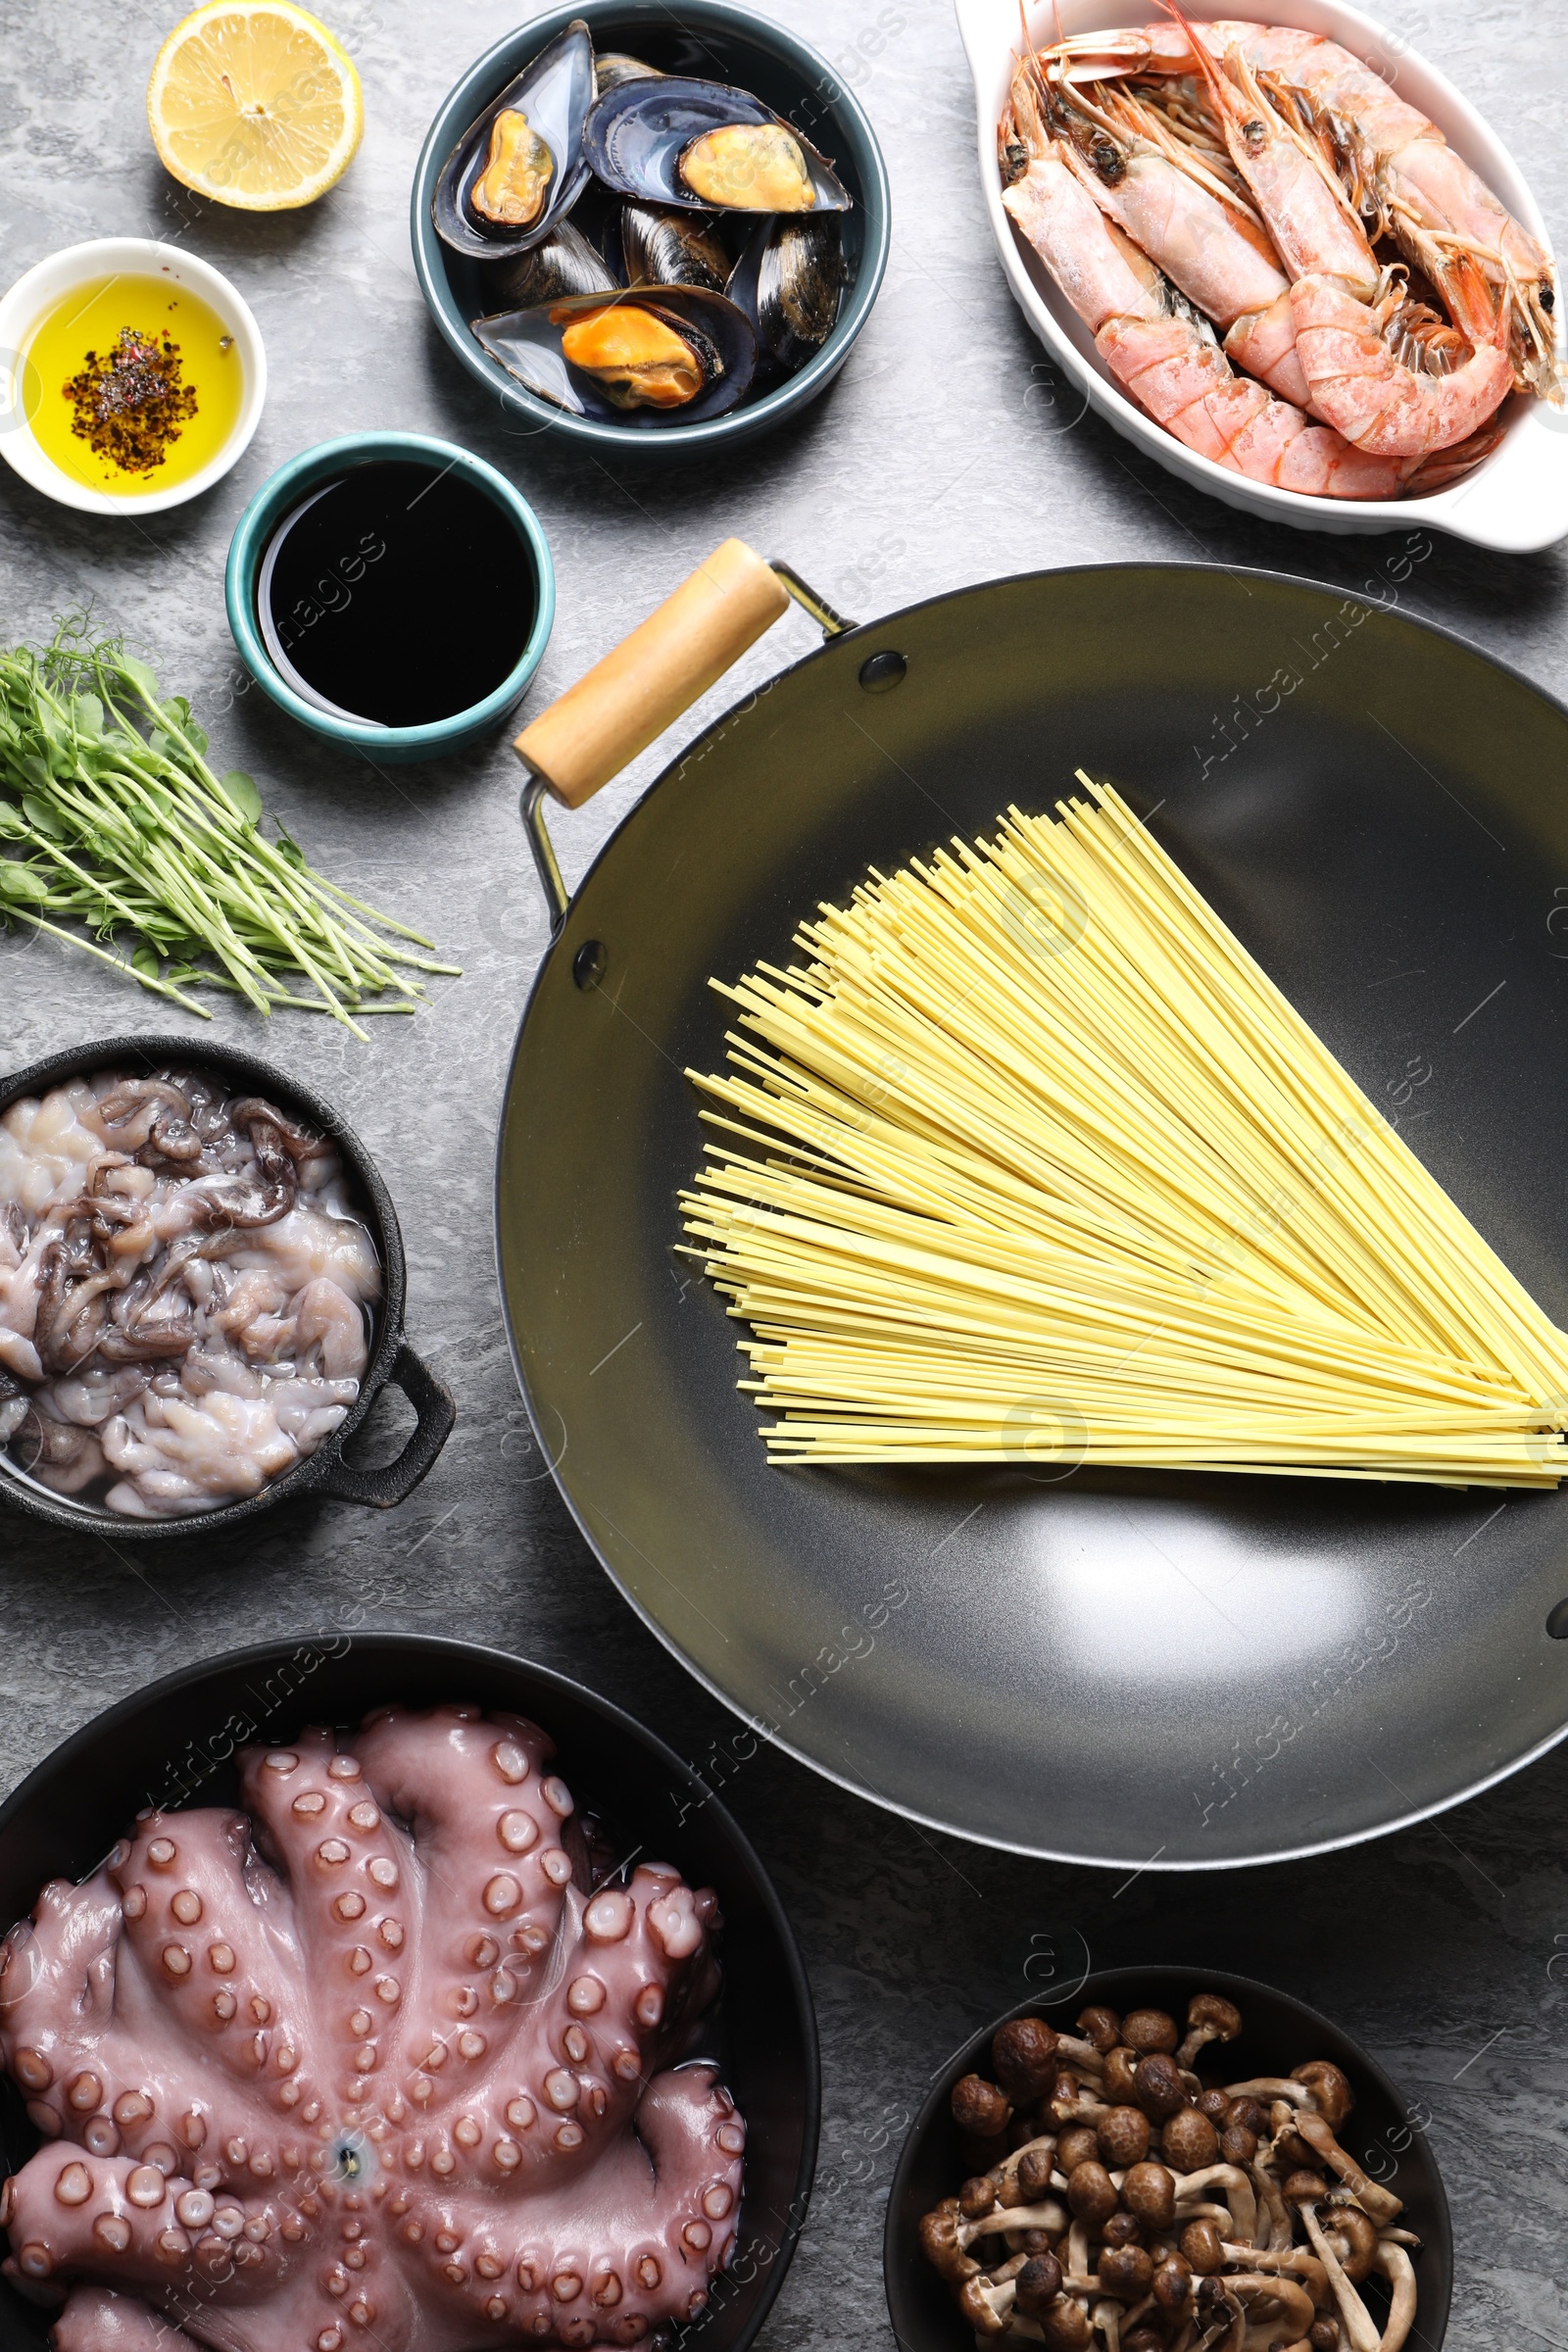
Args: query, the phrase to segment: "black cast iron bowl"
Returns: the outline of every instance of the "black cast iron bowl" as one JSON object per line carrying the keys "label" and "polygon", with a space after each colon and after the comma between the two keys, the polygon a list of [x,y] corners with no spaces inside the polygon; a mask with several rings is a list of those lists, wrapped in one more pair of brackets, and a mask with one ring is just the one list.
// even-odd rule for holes
{"label": "black cast iron bowl", "polygon": [[965,2174],[950,2107],[952,2088],[970,2070],[989,2076],[991,2037],[1010,2018],[1032,2014],[1066,2032],[1085,2006],[1103,2004],[1122,2014],[1142,2005],[1163,2009],[1182,2023],[1192,1995],[1208,1990],[1229,1999],[1243,2015],[1244,2033],[1230,2045],[1211,2044],[1197,2063],[1204,2082],[1222,2084],[1264,2074],[1283,2075],[1315,2058],[1340,2066],[1354,2089],[1356,2106],[1335,2135],[1371,2176],[1404,2202],[1399,2224],[1420,2235],[1421,2251],[1411,2253],[1419,2291],[1411,2342],[1426,2352],[1441,2352],[1452,2295],[1453,2242],[1446,2193],[1424,2128],[1430,2114],[1422,2103],[1408,2101],[1383,2071],[1345,2032],[1296,1997],[1249,1979],[1209,1969],[1161,1964],[1107,1970],[1089,1975],[1063,1993],[1045,1985],[1040,1996],[1019,2002],[970,2037],[944,2066],[907,2134],[894,2175],[884,2231],[884,2284],[900,2352],[966,2352],[971,2335],[948,2288],[918,2247],[918,2220],[945,2197],[955,2194]]}
{"label": "black cast iron bowl", "polygon": [[[714,2058],[750,2128],[736,2258],[714,2285],[707,2313],[680,2331],[681,2352],[745,2352],[774,2300],[804,2224],[816,2151],[820,2100],[818,2048],[808,1983],[787,1918],[763,1867],[728,1811],[674,1752],[618,1707],[564,1675],[487,1647],[424,1636],[335,1633],[269,1642],[187,1668],[125,1698],[71,1736],[0,1807],[0,1928],[26,1916],[43,1883],[90,1874],[141,1805],[235,1805],[239,1792],[232,1752],[253,1740],[280,1742],[309,1723],[352,1727],[371,1708],[394,1700],[416,1707],[455,1701],[524,1713],[557,1740],[559,1771],[576,1796],[599,1807],[612,1836],[677,1866],[691,1884],[716,1888],[724,1922],[719,1947],[725,1983],[705,2053]],[[35,2352],[51,2321],[0,2281],[0,2352]],[[14,2085],[0,2092],[0,2155],[13,2173],[38,2145]]]}
{"label": "black cast iron bowl", "polygon": [[[406,1267],[400,1227],[390,1194],[368,1151],[338,1113],[291,1079],[240,1048],[159,1035],[106,1040],[55,1054],[0,1081],[0,1114],[23,1098],[112,1067],[150,1072],[166,1064],[209,1069],[272,1102],[332,1142],[350,1172],[382,1267],[383,1293],[375,1317],[372,1350],[358,1398],[343,1422],[311,1455],[253,1494],[199,1512],[144,1521],[54,1493],[32,1479],[0,1450],[0,1498],[55,1526],[114,1533],[121,1542],[214,1531],[308,1492],[385,1510],[403,1502],[432,1467],[456,1422],[456,1403],[404,1337]],[[365,1422],[377,1396],[389,1384],[402,1390],[416,1413],[416,1427],[394,1462],[372,1469],[356,1468],[343,1459],[344,1447]]]}

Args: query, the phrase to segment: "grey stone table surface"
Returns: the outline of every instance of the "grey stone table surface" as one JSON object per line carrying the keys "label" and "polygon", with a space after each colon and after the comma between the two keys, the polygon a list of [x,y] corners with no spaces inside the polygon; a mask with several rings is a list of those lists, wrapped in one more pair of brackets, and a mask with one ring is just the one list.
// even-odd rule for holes
{"label": "grey stone table surface", "polygon": [[[169,182],[149,147],[141,93],[177,0],[0,0],[0,260],[7,279],[56,247],[113,231],[172,236],[231,273],[261,321],[272,381],[259,435],[235,473],[202,502],[135,524],[71,515],[0,473],[0,626],[8,643],[45,635],[56,611],[88,597],[205,715],[223,763],[246,766],[319,863],[432,930],[466,969],[416,1022],[378,1023],[367,1048],[309,1018],[280,1016],[260,1047],[336,1102],[377,1156],[399,1203],[411,1259],[410,1332],[458,1396],[459,1429],[427,1484],[389,1518],[335,1504],[263,1517],[227,1541],[122,1546],[0,1520],[0,1775],[9,1787],[78,1723],[154,1676],[262,1637],[375,1626],[449,1633],[504,1645],[584,1678],[635,1711],[700,1766],[730,1722],[608,1588],[534,1453],[507,1351],[491,1256],[491,1150],[510,1046],[546,927],[516,821],[517,768],[503,737],[476,758],[380,775],[324,751],[246,686],[222,614],[221,564],[241,506],[283,459],[347,427],[405,426],[457,439],[502,467],[535,504],[558,557],[560,614],[532,705],[563,689],[731,530],[797,564],[839,607],[860,617],[1003,571],[1148,557],[1276,566],[1354,587],[1397,558],[1402,542],[1273,531],[1187,490],[1067,401],[1004,293],[975,183],[970,89],[954,22],[939,0],[777,0],[867,106],[886,148],[895,201],[892,262],[879,306],[838,385],[790,430],[700,473],[626,474],[519,430],[459,369],[425,318],[409,257],[406,192],[426,121],[469,60],[515,22],[518,0],[329,0],[326,12],[358,60],[368,105],[366,143],[342,185],[312,211],[267,219],[221,212]],[[1452,2352],[1568,2344],[1568,2144],[1567,1749],[1446,1818],[1343,1856],[1212,1878],[1114,1877],[999,1856],[920,1832],[831,1788],[765,1746],[725,1789],[777,1880],[804,1943],[824,2034],[823,2187],[764,2338],[769,2350],[886,2342],[878,2230],[901,2127],[953,2044],[1025,1990],[1044,1951],[1229,1964],[1312,1997],[1363,2039],[1424,2107],[1456,2214],[1459,2261]],[[1388,0],[1387,15],[1476,100],[1512,145],[1559,235],[1568,227],[1568,10],[1528,0]],[[1477,640],[1551,689],[1568,684],[1565,554],[1499,560],[1437,538],[1409,565],[1400,601]],[[74,1041],[170,1026],[166,1011],[68,950],[0,936],[0,1070]],[[570,880],[661,763],[654,754],[557,833]],[[796,614],[740,673],[743,687],[811,641]],[[252,1038],[245,1019],[220,1012],[215,1033]]]}

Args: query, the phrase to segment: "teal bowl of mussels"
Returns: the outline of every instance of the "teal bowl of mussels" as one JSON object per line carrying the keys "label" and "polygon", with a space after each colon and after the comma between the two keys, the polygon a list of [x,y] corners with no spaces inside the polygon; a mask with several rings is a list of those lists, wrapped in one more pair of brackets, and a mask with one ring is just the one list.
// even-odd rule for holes
{"label": "teal bowl of mussels", "polygon": [[891,218],[885,166],[865,112],[816,52],[767,18],[724,0],[590,0],[532,19],[490,49],[452,90],[430,126],[416,173],[411,220],[416,273],[435,323],[455,355],[517,418],[609,452],[686,459],[754,438],[802,411],[838,373],[874,304],[887,262]]}

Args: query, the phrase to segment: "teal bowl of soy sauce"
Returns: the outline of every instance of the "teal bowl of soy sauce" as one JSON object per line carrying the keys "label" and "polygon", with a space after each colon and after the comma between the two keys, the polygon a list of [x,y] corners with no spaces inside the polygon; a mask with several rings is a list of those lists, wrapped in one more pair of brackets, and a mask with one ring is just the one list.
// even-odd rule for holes
{"label": "teal bowl of soy sauce", "polygon": [[546,540],[530,506],[498,470],[451,443],[411,433],[373,432],[346,436],[307,450],[272,476],[245,509],[230,544],[224,597],[232,634],[248,671],[272,701],[319,736],[354,748],[374,763],[425,760],[467,749],[495,732],[520,701],[544,654],[555,615],[554,568]]}

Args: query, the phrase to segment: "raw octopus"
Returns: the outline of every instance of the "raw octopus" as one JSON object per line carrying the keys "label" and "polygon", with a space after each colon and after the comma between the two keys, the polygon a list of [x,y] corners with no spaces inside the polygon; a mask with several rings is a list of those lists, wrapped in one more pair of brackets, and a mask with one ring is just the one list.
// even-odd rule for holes
{"label": "raw octopus", "polygon": [[0,1119],[0,1446],[40,1484],[136,1517],[179,1516],[255,1493],[316,1449],[357,1399],[369,1349],[369,1309],[380,1296],[380,1270],[371,1238],[354,1209],[340,1160],[329,1145],[258,1097],[232,1097],[200,1072],[166,1069],[144,1079],[108,1071],[13,1103]]}
{"label": "raw octopus", "polygon": [[0,1984],[0,2051],[45,2142],[0,2193],[9,2278],[33,2301],[56,2307],[55,2352],[466,2352],[511,2342],[633,2345],[700,2313],[735,2240],[746,2131],[712,2065],[680,2061],[716,1990],[716,1898],[657,1862],[617,1871],[550,1766],[553,1742],[525,1719],[454,1704],[420,1714],[386,1706],[351,1737],[308,1729],[287,1747],[239,1754],[245,1811],[144,1812],[99,1870],[76,1886],[55,1880],[8,1940]]}

